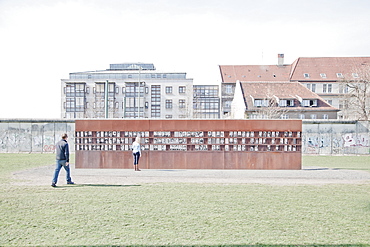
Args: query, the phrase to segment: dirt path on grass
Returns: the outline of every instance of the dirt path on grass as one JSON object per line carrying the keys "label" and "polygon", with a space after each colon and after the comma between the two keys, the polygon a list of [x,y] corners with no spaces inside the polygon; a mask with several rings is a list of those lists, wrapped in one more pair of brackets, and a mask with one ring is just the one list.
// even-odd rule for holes
{"label": "dirt path on grass", "polygon": [[[313,185],[336,184],[357,184],[370,183],[370,173],[365,171],[351,170],[332,169],[316,167],[305,167],[301,170],[144,170],[137,172],[127,169],[76,169],[71,163],[71,175],[74,182],[81,185],[133,185],[159,183],[210,183],[233,184],[248,184],[252,183],[259,184],[284,185]],[[54,165],[51,165],[43,167],[30,169],[13,173],[14,183],[18,185],[50,185],[54,169]],[[65,171],[62,169],[59,176],[58,186],[63,186],[66,184],[65,177]]]}

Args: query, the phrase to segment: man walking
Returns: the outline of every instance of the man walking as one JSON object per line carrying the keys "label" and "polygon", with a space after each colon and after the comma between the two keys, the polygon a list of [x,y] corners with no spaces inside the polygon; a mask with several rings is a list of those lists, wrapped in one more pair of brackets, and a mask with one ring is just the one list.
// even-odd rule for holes
{"label": "man walking", "polygon": [[67,134],[63,134],[62,136],[62,140],[56,143],[56,166],[51,186],[56,187],[57,182],[59,174],[60,171],[63,166],[66,172],[66,176],[67,184],[74,184],[70,176],[69,157],[69,148],[67,140],[68,138]]}

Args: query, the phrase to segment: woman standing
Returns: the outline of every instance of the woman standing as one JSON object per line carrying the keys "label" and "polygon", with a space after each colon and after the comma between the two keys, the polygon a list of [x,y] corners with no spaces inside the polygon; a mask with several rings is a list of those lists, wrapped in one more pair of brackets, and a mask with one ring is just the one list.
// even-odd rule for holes
{"label": "woman standing", "polygon": [[138,168],[139,159],[141,155],[140,137],[141,136],[137,136],[135,139],[135,140],[132,145],[133,158],[134,166],[135,171],[140,171],[139,166]]}

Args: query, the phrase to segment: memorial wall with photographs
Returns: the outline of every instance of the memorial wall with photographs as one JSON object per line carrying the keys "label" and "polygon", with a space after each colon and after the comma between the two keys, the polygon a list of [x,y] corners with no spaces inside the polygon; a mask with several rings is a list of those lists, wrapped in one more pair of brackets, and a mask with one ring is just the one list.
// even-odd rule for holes
{"label": "memorial wall with photographs", "polygon": [[75,136],[75,149],[89,151],[130,151],[133,142],[136,136],[141,136],[141,146],[142,150],[157,151],[198,151],[249,152],[301,152],[301,131],[277,131],[273,130],[269,131],[242,131],[238,130],[220,131],[207,131],[202,131],[76,131]]}

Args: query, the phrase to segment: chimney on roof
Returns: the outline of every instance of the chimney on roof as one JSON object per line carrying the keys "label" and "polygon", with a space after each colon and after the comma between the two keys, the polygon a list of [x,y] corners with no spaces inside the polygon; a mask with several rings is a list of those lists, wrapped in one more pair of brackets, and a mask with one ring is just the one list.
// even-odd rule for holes
{"label": "chimney on roof", "polygon": [[283,66],[284,64],[284,54],[278,54],[278,66]]}

